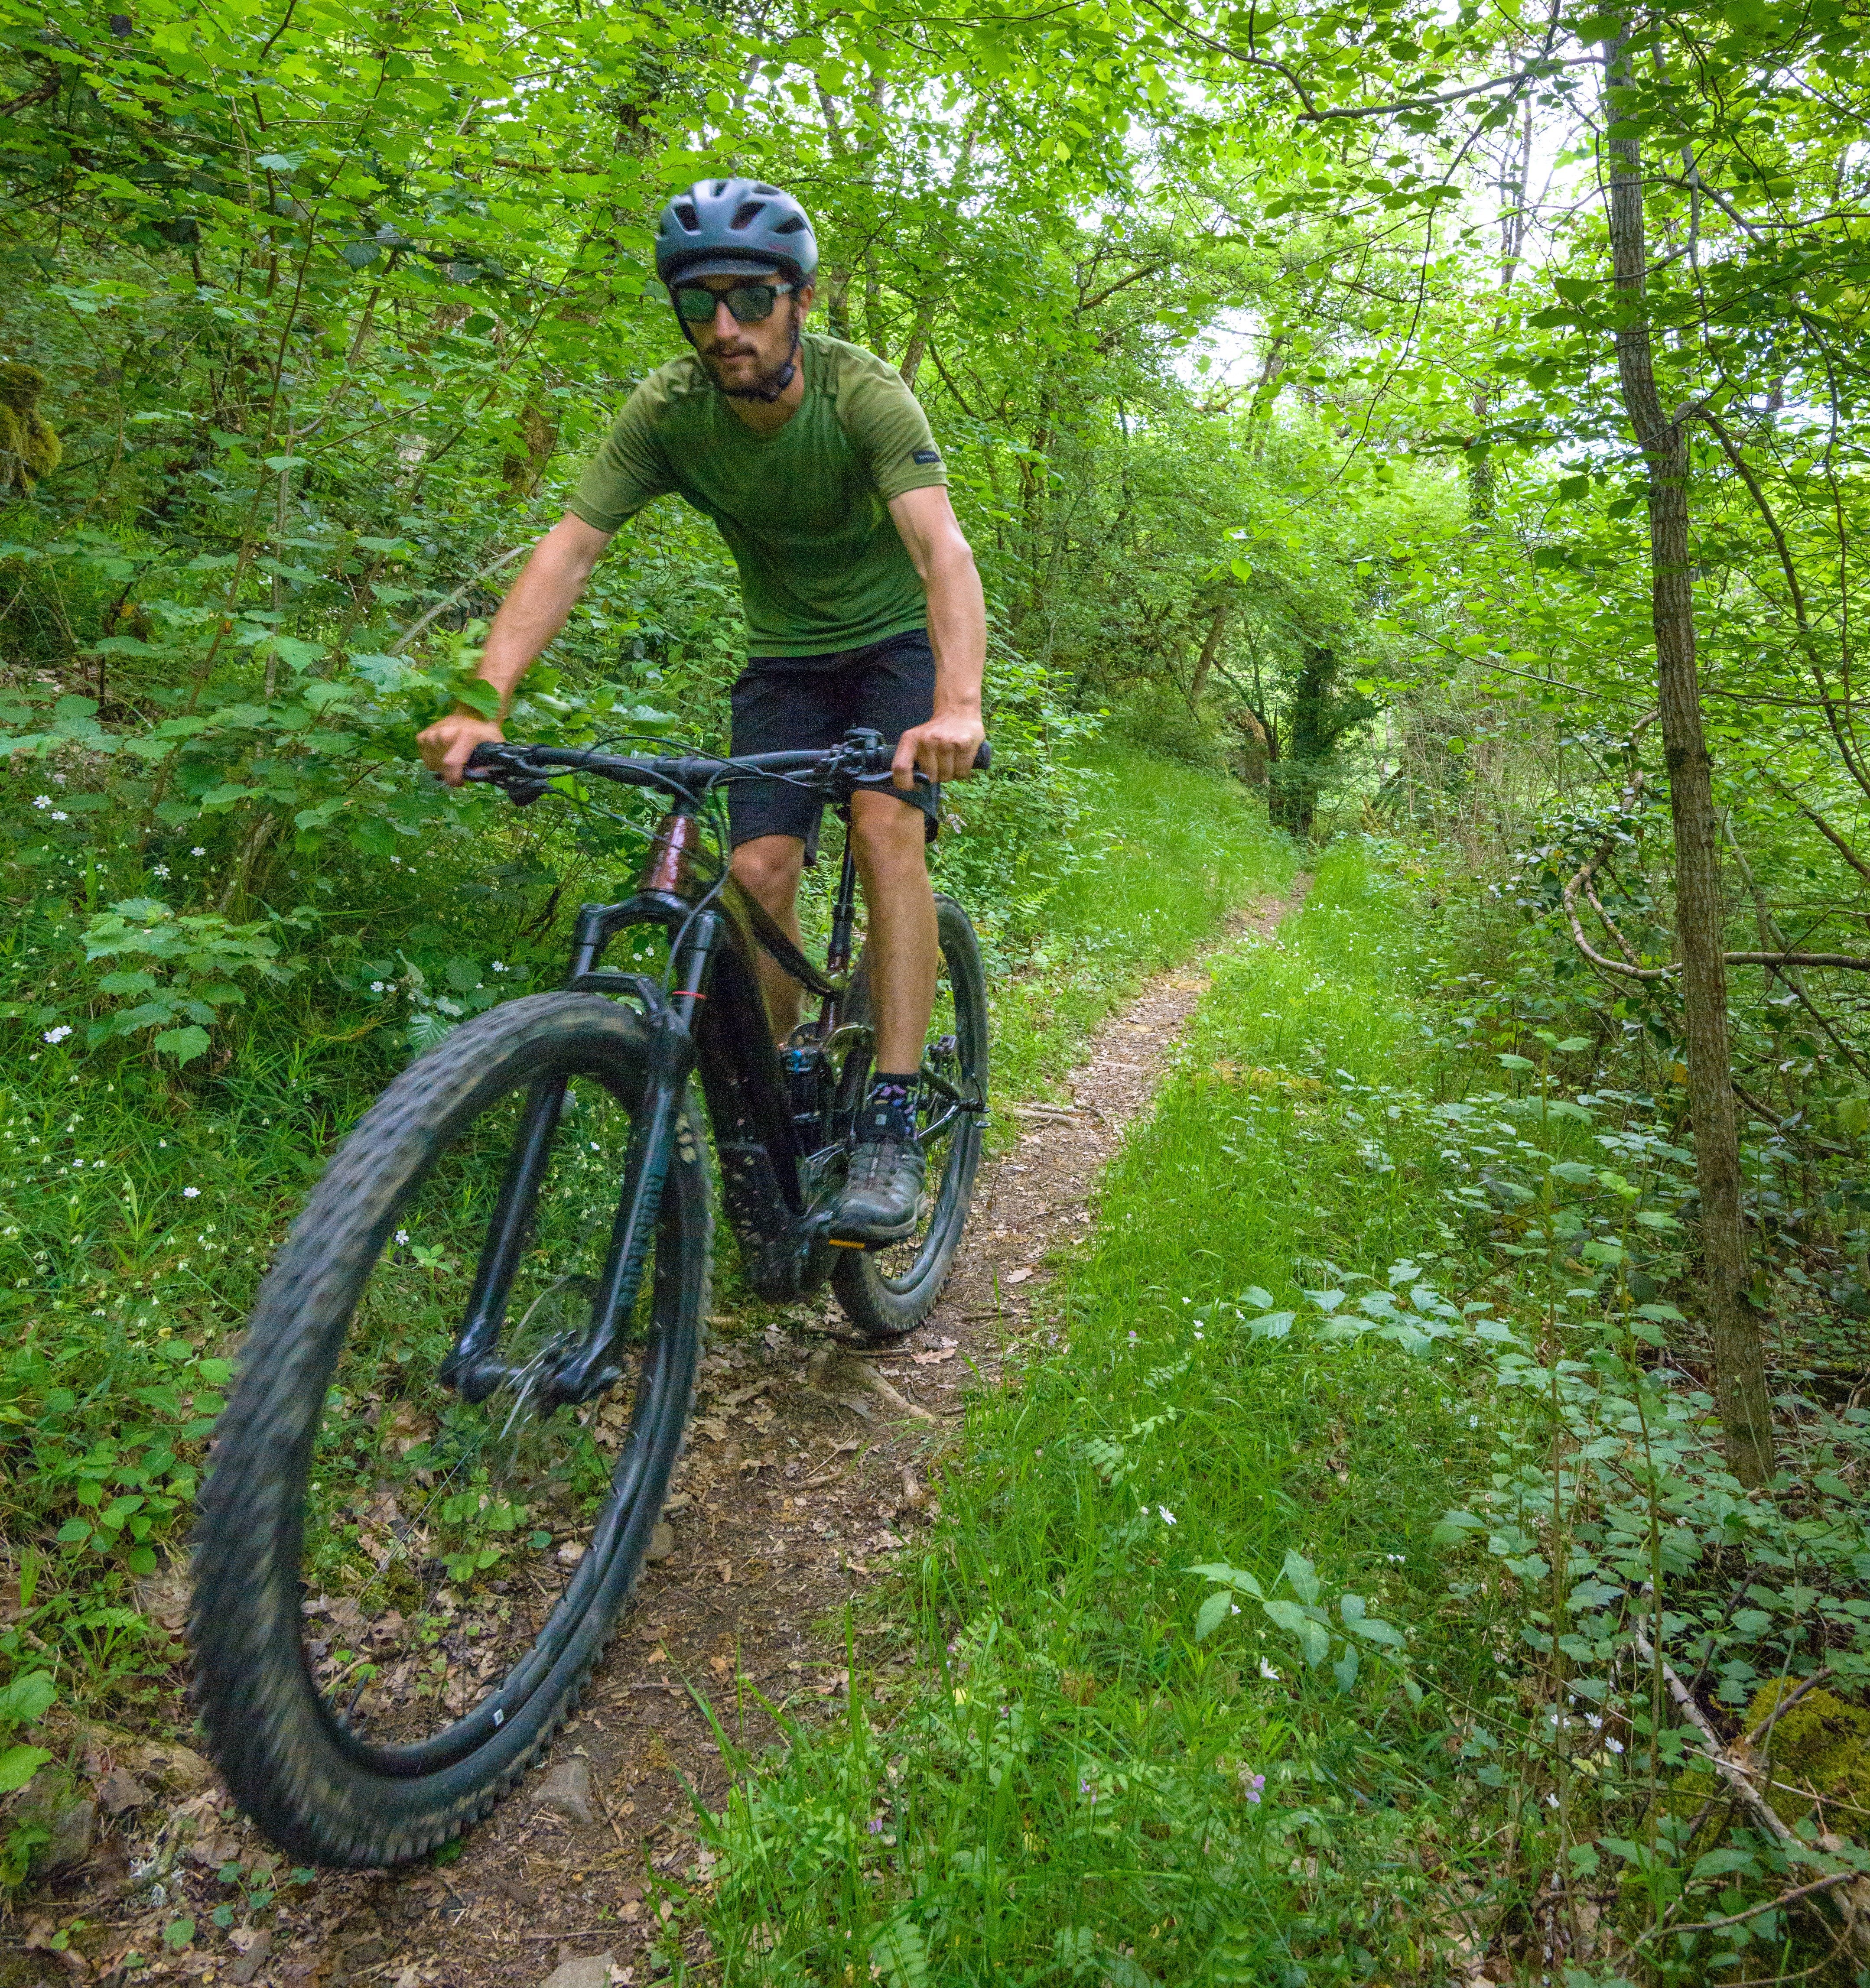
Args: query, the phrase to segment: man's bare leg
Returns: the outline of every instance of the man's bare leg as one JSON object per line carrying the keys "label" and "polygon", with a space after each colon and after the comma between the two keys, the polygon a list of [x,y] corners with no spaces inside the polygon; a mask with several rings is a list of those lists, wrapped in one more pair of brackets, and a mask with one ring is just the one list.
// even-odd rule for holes
{"label": "man's bare leg", "polygon": [[885,793],[860,791],[852,796],[852,831],[867,911],[867,943],[875,1026],[874,1069],[900,1074],[919,1070],[933,1004],[938,962],[937,921],[925,856],[925,818],[921,810]]}
{"label": "man's bare leg", "polygon": [[[803,941],[796,911],[796,896],[803,867],[804,842],[795,836],[776,834],[752,838],[734,848],[730,864],[734,877],[797,945]],[[800,1019],[802,988],[762,948],[756,950],[756,968],[775,1040],[782,1046]],[[909,812],[898,803],[898,812]]]}

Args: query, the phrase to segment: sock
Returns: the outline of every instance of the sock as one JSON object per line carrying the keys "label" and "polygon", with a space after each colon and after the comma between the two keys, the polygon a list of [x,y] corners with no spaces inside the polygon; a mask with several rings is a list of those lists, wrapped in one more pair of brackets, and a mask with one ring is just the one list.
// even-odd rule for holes
{"label": "sock", "polygon": [[914,1094],[918,1073],[874,1073],[864,1107],[860,1114],[858,1128],[861,1137],[888,1137],[907,1140],[915,1137]]}

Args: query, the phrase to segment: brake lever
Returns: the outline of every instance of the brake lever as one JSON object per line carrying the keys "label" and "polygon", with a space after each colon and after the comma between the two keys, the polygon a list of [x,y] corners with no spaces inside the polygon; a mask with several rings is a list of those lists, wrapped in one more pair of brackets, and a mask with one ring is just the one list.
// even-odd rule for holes
{"label": "brake lever", "polygon": [[[489,783],[499,786],[516,806],[529,806],[550,791],[550,776],[506,759],[509,749],[485,744],[476,747],[463,772],[463,783]],[[484,752],[490,759],[477,766],[475,762]]]}

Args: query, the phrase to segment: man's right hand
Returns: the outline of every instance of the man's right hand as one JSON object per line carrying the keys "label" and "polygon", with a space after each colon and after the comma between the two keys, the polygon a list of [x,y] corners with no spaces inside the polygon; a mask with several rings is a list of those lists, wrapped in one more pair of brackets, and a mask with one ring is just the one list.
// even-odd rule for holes
{"label": "man's right hand", "polygon": [[482,742],[499,742],[504,738],[501,726],[462,706],[421,732],[417,741],[424,764],[446,784],[454,787],[462,784],[466,763],[475,748]]}

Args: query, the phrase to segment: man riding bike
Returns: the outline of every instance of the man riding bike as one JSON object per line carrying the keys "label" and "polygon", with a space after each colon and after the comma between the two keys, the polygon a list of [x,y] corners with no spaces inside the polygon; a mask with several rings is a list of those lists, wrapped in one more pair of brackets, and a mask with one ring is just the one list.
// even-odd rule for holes
{"label": "man riding bike", "polygon": [[[739,178],[703,181],[668,203],[658,222],[656,265],[691,352],[655,370],[634,390],[560,520],[538,543],[492,623],[478,673],[499,691],[503,716],[526,671],[560,631],[612,536],[656,496],[673,492],[714,519],[737,561],[749,634],[749,661],[731,692],[733,754],[832,746],[853,725],[871,726],[896,744],[891,773],[853,795],[850,823],[866,901],[875,1033],[874,1073],[832,1239],[849,1243],[886,1244],[913,1231],[925,1169],[915,1127],[915,1090],[934,999],[939,948],[925,845],[935,832],[938,795],[913,783],[917,768],[933,783],[968,777],[979,744],[986,627],[981,581],[948,497],[945,470],[924,412],[896,370],[864,349],[802,329],[813,303],[817,245],[804,209],[779,188]],[[729,790],[732,872],[796,942],[796,894],[823,803],[793,786],[758,782]],[[475,746],[502,737],[500,726],[460,706],[420,735],[424,761],[448,784],[458,784]],[[798,1022],[798,984],[763,958],[768,1017],[782,1044]]]}

